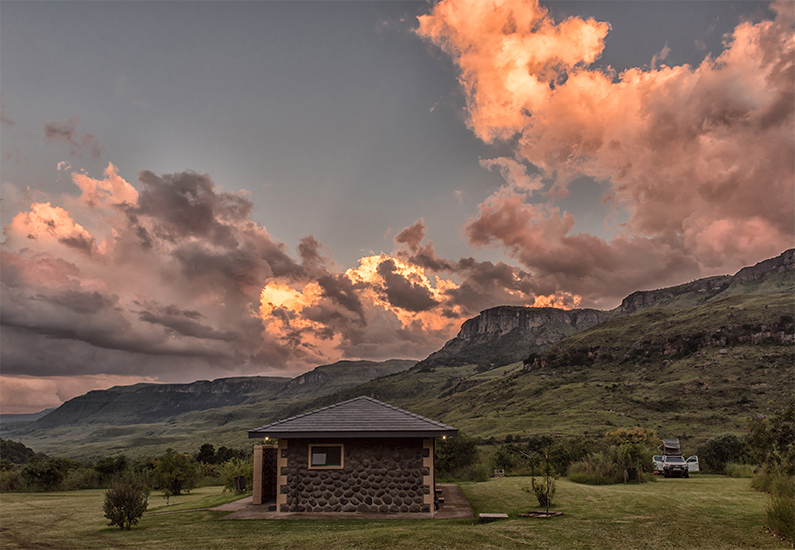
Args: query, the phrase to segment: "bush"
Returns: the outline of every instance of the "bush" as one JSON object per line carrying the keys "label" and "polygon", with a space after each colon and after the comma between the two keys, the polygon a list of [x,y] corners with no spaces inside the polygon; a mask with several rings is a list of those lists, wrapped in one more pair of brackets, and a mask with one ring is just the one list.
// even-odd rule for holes
{"label": "bush", "polygon": [[[556,491],[556,483],[554,477],[549,476],[541,479],[537,481],[535,477],[531,477],[531,485],[529,486],[522,487],[523,491],[534,494],[540,506],[546,507],[550,505]],[[547,490],[549,491],[548,498],[547,497]]]}
{"label": "bush", "polygon": [[[603,485],[614,484],[623,482],[623,472],[619,471],[616,465],[598,459],[593,457],[571,464],[568,469],[567,476],[571,482],[594,485]],[[598,455],[601,453],[594,453]]]}
{"label": "bush", "polygon": [[795,542],[795,476],[787,474],[787,468],[774,464],[766,464],[754,478],[751,485],[758,490],[770,493],[770,499],[766,511],[766,525],[774,534],[791,542]]}
{"label": "bush", "polygon": [[154,461],[154,481],[164,492],[167,499],[171,496],[180,495],[183,491],[188,492],[197,485],[200,475],[200,467],[193,457],[184,453],[177,453],[172,449],[168,449],[164,455]]}
{"label": "bush", "polygon": [[725,465],[725,472],[727,476],[735,478],[754,478],[754,466],[746,464],[741,464],[732,462]]}
{"label": "bush", "polygon": [[103,508],[105,517],[110,520],[108,526],[118,526],[123,530],[130,530],[132,525],[136,525],[147,508],[149,495],[148,480],[140,476],[129,474],[112,482],[106,493]]}
{"label": "bush", "polygon": [[35,456],[26,465],[22,471],[22,475],[28,487],[32,490],[48,491],[59,488],[72,464],[71,461],[61,458],[51,459]]}
{"label": "bush", "polygon": [[461,470],[476,463],[478,458],[478,452],[476,440],[461,433],[458,437],[447,438],[437,442],[435,450],[435,461],[436,471],[443,475],[450,475],[457,470]]}
{"label": "bush", "polygon": [[62,483],[62,489],[68,490],[97,489],[104,486],[99,473],[93,469],[89,468],[78,468],[68,471]]}
{"label": "bush", "polygon": [[114,457],[106,457],[96,462],[93,468],[101,477],[102,482],[106,483],[126,472],[130,465],[129,461],[125,455],[121,454]]}
{"label": "bush", "polygon": [[740,435],[729,433],[725,433],[715,436],[697,447],[697,453],[699,459],[700,465],[703,465],[707,470],[718,473],[724,473],[726,464],[733,462],[742,462],[746,455],[746,444],[744,438]]}
{"label": "bush", "polygon": [[26,485],[19,469],[9,469],[0,471],[0,492],[22,491]]}
{"label": "bush", "polygon": [[253,458],[246,459],[234,458],[229,460],[222,465],[222,475],[224,491],[244,492],[237,490],[234,477],[238,476],[245,476],[246,480],[246,487],[253,487]]}

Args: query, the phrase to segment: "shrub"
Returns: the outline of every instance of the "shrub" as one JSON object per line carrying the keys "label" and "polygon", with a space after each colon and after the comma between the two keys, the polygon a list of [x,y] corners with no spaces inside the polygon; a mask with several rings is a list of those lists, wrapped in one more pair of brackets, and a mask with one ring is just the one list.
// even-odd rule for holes
{"label": "shrub", "polygon": [[67,490],[97,489],[103,486],[100,474],[92,468],[77,468],[68,471],[62,483],[62,489]]}
{"label": "shrub", "polygon": [[222,465],[222,475],[224,491],[244,492],[237,490],[234,477],[238,476],[245,476],[246,480],[246,487],[253,487],[253,458],[246,459],[234,458],[229,460]]}
{"label": "shrub", "polygon": [[754,466],[746,464],[741,464],[732,462],[725,465],[725,472],[727,476],[735,478],[754,478]]}
{"label": "shrub", "polygon": [[476,440],[461,433],[458,437],[444,439],[436,443],[435,456],[435,461],[436,471],[443,475],[449,475],[456,471],[476,463],[478,458],[478,452]]}
{"label": "shrub", "polygon": [[[574,463],[569,466],[567,473],[569,480],[573,482],[594,485],[605,485],[619,483],[623,482],[623,472],[619,471],[616,465],[593,457]],[[595,453],[596,456],[602,453]]]}
{"label": "shrub", "polygon": [[102,482],[106,483],[124,473],[128,469],[130,465],[129,461],[125,455],[121,454],[114,457],[108,457],[98,460],[93,468],[101,477]]}
{"label": "shrub", "polygon": [[787,468],[773,464],[766,464],[764,468],[755,476],[752,482],[752,486],[759,490],[770,493],[770,499],[766,511],[766,525],[774,534],[791,542],[795,542],[795,476],[787,474]]}
{"label": "shrub", "polygon": [[700,464],[705,466],[707,470],[719,473],[725,472],[726,464],[732,462],[741,462],[746,456],[746,445],[743,437],[739,435],[730,433],[726,433],[715,436],[697,447],[697,452]]}
{"label": "shrub", "polygon": [[51,459],[35,456],[26,465],[22,471],[22,476],[30,489],[43,491],[54,490],[60,486],[72,464],[71,461],[61,458]]}
{"label": "shrub", "polygon": [[154,461],[154,481],[164,492],[167,499],[171,496],[180,495],[183,491],[188,492],[197,485],[200,475],[200,467],[193,457],[184,453],[177,453],[172,449],[168,449],[164,455]]}
{"label": "shrub", "polygon": [[22,491],[25,487],[25,481],[19,469],[9,469],[0,471],[0,492]]}
{"label": "shrub", "polygon": [[108,526],[118,526],[123,530],[130,530],[132,525],[136,524],[147,508],[149,492],[147,480],[139,476],[129,474],[112,482],[105,495],[103,509],[105,517],[110,520]]}
{"label": "shrub", "polygon": [[529,486],[522,487],[523,491],[534,494],[540,506],[549,506],[556,491],[556,483],[554,477],[550,476],[541,479],[537,481],[535,477],[531,477],[531,485]]}

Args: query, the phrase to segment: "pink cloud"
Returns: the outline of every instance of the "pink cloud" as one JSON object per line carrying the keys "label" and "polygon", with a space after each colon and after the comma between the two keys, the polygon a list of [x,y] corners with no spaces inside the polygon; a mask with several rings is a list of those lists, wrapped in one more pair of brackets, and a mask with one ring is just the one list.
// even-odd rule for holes
{"label": "pink cloud", "polygon": [[[589,68],[602,53],[609,24],[572,17],[557,24],[535,0],[509,0],[489,2],[443,0],[419,20],[418,34],[442,48],[458,65],[472,131],[485,142],[502,140],[514,143],[517,159],[528,161],[556,183],[548,197],[566,195],[569,182],[583,174],[609,185],[609,203],[630,215],[620,234],[608,240],[572,233],[573,218],[550,203],[531,204],[529,191],[515,188],[515,174],[500,165],[509,186],[486,200],[464,229],[472,244],[505,246],[536,277],[549,281],[550,287],[582,292],[588,303],[596,304],[644,286],[677,282],[686,276],[728,272],[791,248],[795,226],[795,134],[793,127],[795,68],[794,3],[774,3],[775,20],[740,24],[726,40],[724,52],[714,59],[708,57],[698,66],[665,66],[628,70],[618,75]],[[664,50],[655,61],[664,61]]]}

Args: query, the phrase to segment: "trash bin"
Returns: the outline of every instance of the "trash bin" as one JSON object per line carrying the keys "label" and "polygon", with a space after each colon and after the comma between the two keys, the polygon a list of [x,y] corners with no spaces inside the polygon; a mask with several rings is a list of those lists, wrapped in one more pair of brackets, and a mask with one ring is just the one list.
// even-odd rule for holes
{"label": "trash bin", "polygon": [[246,481],[245,476],[241,475],[242,476],[235,476],[234,478],[236,491],[241,492],[245,491],[246,489]]}
{"label": "trash bin", "polygon": [[637,468],[628,468],[627,471],[628,480],[632,481],[638,479],[638,472]]}

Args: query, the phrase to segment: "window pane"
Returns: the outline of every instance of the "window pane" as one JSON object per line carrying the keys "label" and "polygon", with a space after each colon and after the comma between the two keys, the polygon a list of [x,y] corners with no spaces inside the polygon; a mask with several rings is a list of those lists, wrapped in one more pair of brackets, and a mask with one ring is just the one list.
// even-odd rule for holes
{"label": "window pane", "polygon": [[312,453],[312,458],[311,462],[313,466],[323,466],[327,464],[327,459],[326,448],[322,447],[314,447]]}
{"label": "window pane", "polygon": [[341,447],[337,446],[332,447],[327,447],[327,458],[326,465],[333,465],[337,466],[341,465]]}

